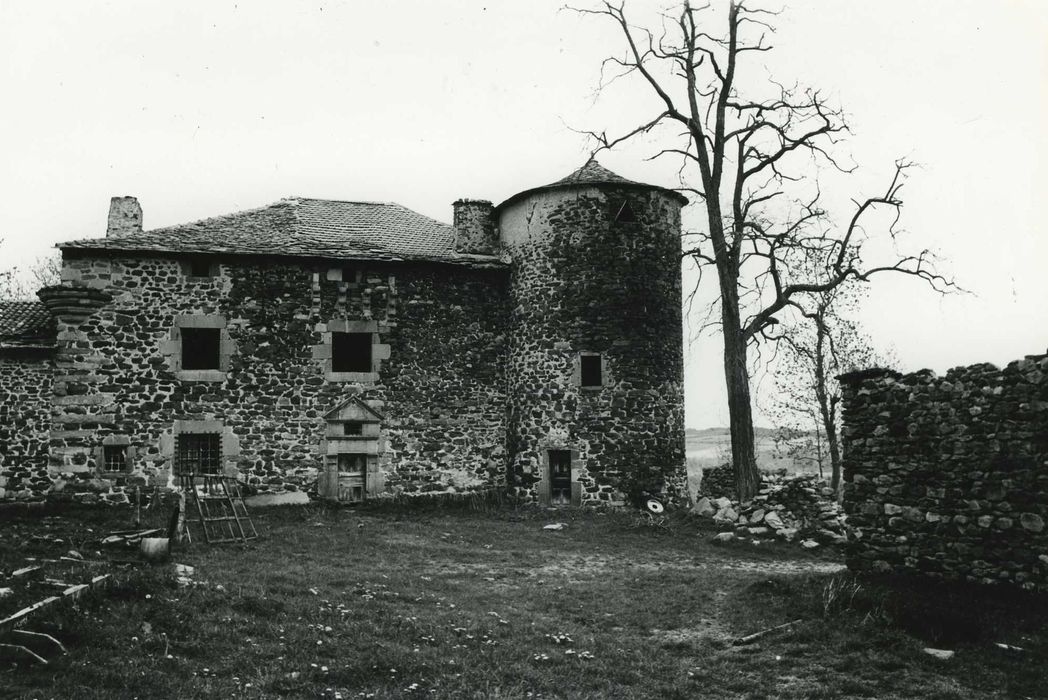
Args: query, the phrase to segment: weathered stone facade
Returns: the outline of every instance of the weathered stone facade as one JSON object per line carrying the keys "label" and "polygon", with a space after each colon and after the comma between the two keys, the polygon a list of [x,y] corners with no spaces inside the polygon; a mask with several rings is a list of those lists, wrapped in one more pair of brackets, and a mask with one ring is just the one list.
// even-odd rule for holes
{"label": "weathered stone facade", "polygon": [[855,537],[848,550],[848,565],[855,570],[878,572],[916,572],[935,577],[985,582],[1005,582],[1031,589],[1048,590],[1048,354],[1010,363],[1003,371],[988,363],[952,369],[942,378],[927,370],[904,375],[882,369],[843,375],[845,506]]}
{"label": "weathered stone facade", "polygon": [[[318,200],[285,200],[265,208],[166,229],[142,231],[141,209],[132,198],[114,198],[108,238],[63,243],[63,283],[39,292],[57,323],[48,451],[50,490],[83,500],[126,501],[129,486],[172,486],[177,463],[192,449],[216,455],[214,467],[263,493],[307,489],[326,497],[445,493],[509,487],[526,500],[550,503],[549,454],[566,461],[558,482],[567,502],[613,504],[639,489],[679,496],[685,491],[680,268],[680,194],[631,182],[591,163],[563,181],[522,193],[495,208],[485,200],[456,201],[454,227],[438,223],[396,205]],[[364,344],[363,361],[347,359]],[[193,353],[214,352],[205,364]]]}
{"label": "weathered stone facade", "polygon": [[[247,483],[260,491],[300,489],[318,479],[318,454],[325,427],[323,415],[350,394],[385,412],[383,469],[386,488],[411,492],[472,488],[496,476],[505,427],[504,356],[505,271],[459,270],[453,275],[437,266],[356,265],[354,282],[331,279],[332,264],[230,259],[221,262],[216,277],[187,277],[178,258],[66,258],[66,277],[73,281],[101,269],[113,301],[81,323],[66,324],[60,317],[54,419],[51,443],[52,469],[59,473],[98,473],[97,446],[109,435],[127,435],[136,455],[131,471],[131,483],[168,483],[174,439],[180,421],[211,422],[206,425],[184,426],[187,432],[222,430],[226,472],[243,474]],[[347,318],[370,319],[391,360],[369,377],[340,377],[324,371],[321,353],[328,327]],[[221,327],[229,339],[225,370],[181,371],[169,358],[177,356],[175,332],[192,321]]]}
{"label": "weathered stone facade", "polygon": [[0,499],[19,499],[36,498],[47,492],[51,486],[48,470],[48,442],[49,438],[53,366],[50,356],[37,350],[15,349],[0,349]]}
{"label": "weathered stone facade", "polygon": [[[684,473],[683,378],[680,257],[680,197],[666,191],[606,186],[539,191],[501,205],[499,215],[502,240],[512,260],[509,370],[511,471],[520,485],[543,501],[549,486],[549,450],[569,450],[572,454],[573,481],[581,485],[575,501],[619,502],[624,495],[643,490],[681,495],[687,492]],[[580,383],[580,356],[591,352],[602,359],[601,386],[587,387]],[[632,215],[615,218],[626,204]]]}

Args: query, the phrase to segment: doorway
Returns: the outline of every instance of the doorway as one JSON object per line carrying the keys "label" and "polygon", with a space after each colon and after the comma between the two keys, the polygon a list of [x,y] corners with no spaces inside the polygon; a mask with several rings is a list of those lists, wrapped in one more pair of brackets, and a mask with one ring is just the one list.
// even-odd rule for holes
{"label": "doorway", "polygon": [[571,451],[567,450],[550,450],[548,453],[549,467],[550,505],[571,505],[572,497]]}

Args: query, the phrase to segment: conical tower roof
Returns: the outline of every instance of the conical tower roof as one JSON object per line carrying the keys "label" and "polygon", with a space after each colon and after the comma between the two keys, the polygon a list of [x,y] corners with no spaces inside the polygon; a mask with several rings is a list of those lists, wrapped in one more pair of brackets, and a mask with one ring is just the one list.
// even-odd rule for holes
{"label": "conical tower roof", "polygon": [[552,183],[523,191],[510,197],[495,208],[500,209],[518,200],[535,193],[543,191],[600,185],[612,185],[622,187],[650,189],[657,190],[668,194],[678,199],[683,206],[688,203],[687,198],[677,192],[658,186],[630,180],[619,175],[600,165],[594,158],[590,158],[583,166],[565,177]]}

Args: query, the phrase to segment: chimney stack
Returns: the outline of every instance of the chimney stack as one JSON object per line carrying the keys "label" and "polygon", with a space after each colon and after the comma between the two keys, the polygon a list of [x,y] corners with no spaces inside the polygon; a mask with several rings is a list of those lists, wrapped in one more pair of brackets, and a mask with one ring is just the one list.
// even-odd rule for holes
{"label": "chimney stack", "polygon": [[129,196],[112,197],[108,219],[106,237],[118,237],[143,232],[143,216],[141,206],[135,197]]}
{"label": "chimney stack", "polygon": [[499,246],[493,219],[493,203],[487,200],[461,199],[453,202],[455,237],[455,252],[470,254],[497,254]]}

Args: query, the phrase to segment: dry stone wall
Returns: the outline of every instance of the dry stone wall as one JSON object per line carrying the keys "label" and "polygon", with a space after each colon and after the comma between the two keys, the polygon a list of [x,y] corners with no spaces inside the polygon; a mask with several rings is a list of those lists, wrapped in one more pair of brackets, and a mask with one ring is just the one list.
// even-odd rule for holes
{"label": "dry stone wall", "polygon": [[[683,418],[680,249],[680,202],[661,191],[606,186],[539,192],[509,205],[500,214],[501,238],[513,261],[510,289],[513,308],[510,320],[509,366],[511,482],[525,499],[539,498],[537,485],[546,477],[549,450],[571,451],[573,480],[581,484],[581,503],[616,503],[640,489],[681,497],[686,493]],[[603,387],[580,387],[579,359],[582,352],[602,355]],[[614,219],[626,201],[632,212],[627,222]]]}
{"label": "dry stone wall", "polygon": [[[317,478],[326,413],[350,396],[357,396],[384,415],[382,466],[387,492],[468,491],[504,478],[506,274],[504,270],[448,269],[435,265],[342,264],[233,258],[221,262],[214,277],[188,277],[185,263],[170,257],[67,258],[64,284],[104,289],[113,299],[85,319],[60,319],[50,469],[54,490],[80,495],[79,500],[124,501],[129,484],[169,484],[175,433],[182,426],[221,427],[226,468],[236,470],[259,492],[304,489]],[[317,346],[323,347],[323,331],[336,319],[374,321],[388,354],[374,381],[327,381]],[[223,370],[195,374],[178,371],[178,340],[171,330],[188,319],[206,319],[188,325],[221,327],[223,335]],[[133,452],[128,474],[101,474],[100,445],[117,437],[126,438]]]}
{"label": "dry stone wall", "polygon": [[48,435],[50,427],[51,399],[53,366],[50,355],[39,349],[0,349],[0,499],[19,500],[38,498],[49,490],[51,483],[48,473]]}
{"label": "dry stone wall", "polygon": [[1048,354],[1011,363],[1002,370],[988,363],[953,369],[942,378],[927,370],[905,375],[885,370],[870,370],[842,376],[844,415],[844,450],[845,508],[855,536],[848,549],[848,565],[855,570],[874,572],[917,572],[934,577],[1015,584],[1028,589],[1048,590]]}

